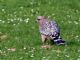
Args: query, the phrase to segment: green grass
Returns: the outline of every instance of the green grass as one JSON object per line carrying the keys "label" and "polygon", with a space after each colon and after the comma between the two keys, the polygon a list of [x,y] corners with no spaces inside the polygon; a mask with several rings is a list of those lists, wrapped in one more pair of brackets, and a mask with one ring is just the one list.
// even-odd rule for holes
{"label": "green grass", "polygon": [[[49,0],[50,1],[46,0],[20,0],[22,1],[18,0],[0,0],[0,60],[80,60],[80,0]],[[41,46],[42,44],[39,31],[38,28],[38,24],[35,22],[36,18],[39,15],[43,15],[47,17],[49,17],[53,19],[57,22],[61,29],[61,35],[63,39],[67,42],[68,42],[68,44],[67,46],[63,46],[51,45],[53,46],[49,49],[42,49]],[[8,36],[2,39],[1,38],[3,35]]]}

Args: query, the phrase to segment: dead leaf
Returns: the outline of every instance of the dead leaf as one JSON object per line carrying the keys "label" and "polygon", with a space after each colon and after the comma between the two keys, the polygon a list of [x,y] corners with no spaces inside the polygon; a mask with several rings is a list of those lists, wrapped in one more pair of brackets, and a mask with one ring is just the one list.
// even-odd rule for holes
{"label": "dead leaf", "polygon": [[4,40],[8,38],[8,36],[6,35],[1,35],[0,38],[0,40]]}
{"label": "dead leaf", "polygon": [[48,45],[42,45],[44,46],[40,46],[45,49],[48,49],[52,46]]}

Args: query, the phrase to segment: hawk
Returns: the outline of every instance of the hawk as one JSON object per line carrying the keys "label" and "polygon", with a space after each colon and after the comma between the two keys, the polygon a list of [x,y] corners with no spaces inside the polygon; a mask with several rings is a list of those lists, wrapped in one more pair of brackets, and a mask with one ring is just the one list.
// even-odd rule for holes
{"label": "hawk", "polygon": [[53,20],[48,19],[43,16],[38,16],[37,19],[37,21],[39,25],[39,29],[40,31],[43,44],[49,39],[52,40],[50,41],[58,45],[65,44],[65,42],[60,36],[60,29],[56,22]]}

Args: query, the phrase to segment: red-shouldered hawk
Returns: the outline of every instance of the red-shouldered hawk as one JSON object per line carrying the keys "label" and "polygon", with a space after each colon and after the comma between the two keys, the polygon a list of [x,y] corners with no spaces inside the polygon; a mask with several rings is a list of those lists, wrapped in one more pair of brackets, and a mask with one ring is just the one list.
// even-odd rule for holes
{"label": "red-shouldered hawk", "polygon": [[62,38],[60,38],[60,29],[56,22],[53,20],[46,19],[44,16],[38,16],[37,19],[37,21],[39,25],[39,29],[41,34],[43,44],[44,42],[45,44],[45,42],[49,37],[51,40],[51,41],[59,45],[64,44],[65,44],[65,41],[62,40]]}

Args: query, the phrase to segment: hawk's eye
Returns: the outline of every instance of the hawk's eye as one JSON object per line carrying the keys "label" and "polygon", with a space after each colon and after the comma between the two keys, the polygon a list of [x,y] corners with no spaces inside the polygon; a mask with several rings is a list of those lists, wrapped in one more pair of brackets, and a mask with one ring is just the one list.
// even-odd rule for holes
{"label": "hawk's eye", "polygon": [[40,19],[36,19],[39,21],[40,21]]}

